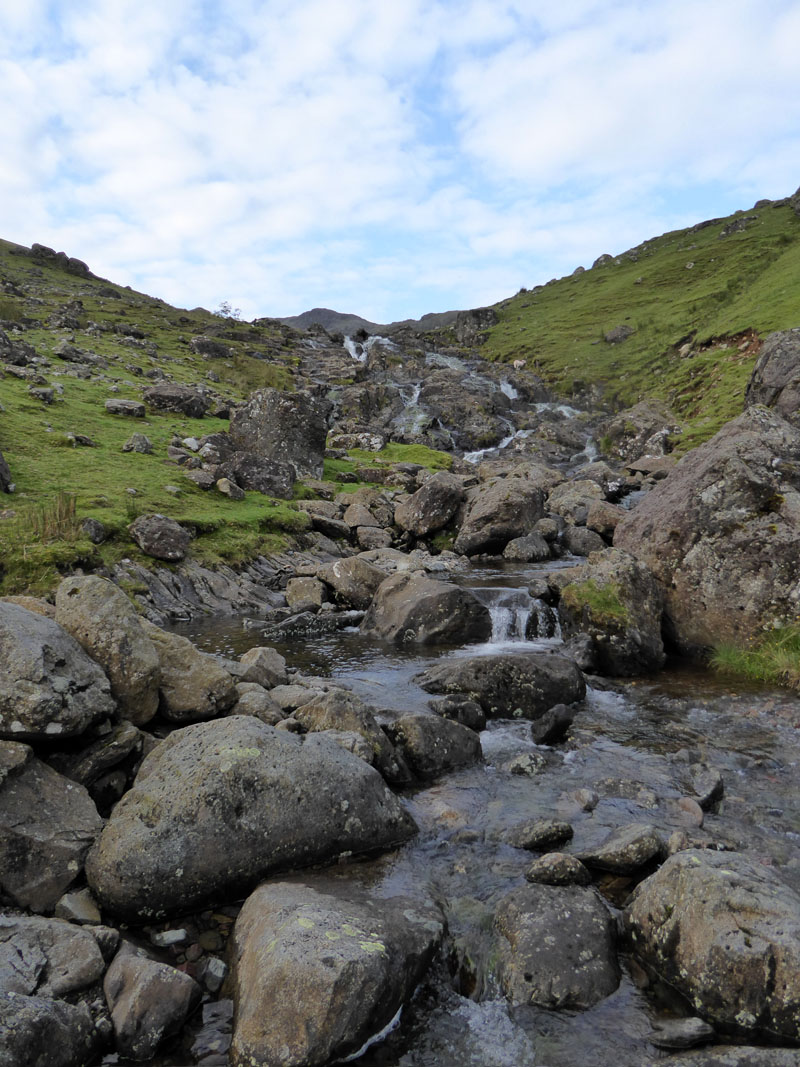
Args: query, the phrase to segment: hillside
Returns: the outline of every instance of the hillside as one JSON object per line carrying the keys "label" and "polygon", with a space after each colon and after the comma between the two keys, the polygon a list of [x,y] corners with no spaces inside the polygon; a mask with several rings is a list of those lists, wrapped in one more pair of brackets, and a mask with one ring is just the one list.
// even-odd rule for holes
{"label": "hillside", "polygon": [[354,314],[342,313],[326,308],[316,308],[296,316],[282,317],[277,321],[298,329],[307,329],[315,325],[321,326],[330,333],[342,333],[346,335],[354,335],[360,331],[364,331],[369,334],[380,334],[389,335],[401,329],[409,329],[421,331],[429,331],[449,326],[454,323],[459,313],[458,311],[425,314],[419,319],[406,319],[387,324],[380,324],[372,322]]}

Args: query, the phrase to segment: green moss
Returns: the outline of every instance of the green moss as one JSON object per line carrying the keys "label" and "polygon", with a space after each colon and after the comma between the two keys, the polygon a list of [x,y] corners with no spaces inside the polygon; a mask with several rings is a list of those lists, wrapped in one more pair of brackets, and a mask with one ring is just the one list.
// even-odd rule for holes
{"label": "green moss", "polygon": [[732,644],[721,644],[714,649],[709,664],[719,672],[760,682],[800,689],[800,623],[776,628],[749,647],[739,647]]}
{"label": "green moss", "polygon": [[621,598],[621,587],[616,581],[600,584],[594,579],[588,579],[584,581],[573,583],[565,587],[561,595],[563,605],[576,615],[589,614],[593,620],[599,623],[612,621],[627,624],[630,620],[630,613]]}

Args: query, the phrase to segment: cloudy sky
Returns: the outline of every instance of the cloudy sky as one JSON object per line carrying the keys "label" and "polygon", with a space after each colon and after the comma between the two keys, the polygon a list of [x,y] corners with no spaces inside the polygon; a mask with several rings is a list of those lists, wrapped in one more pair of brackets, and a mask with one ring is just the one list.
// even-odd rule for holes
{"label": "cloudy sky", "polygon": [[452,308],[484,305],[670,229],[794,192],[800,182],[800,2],[794,0],[219,0],[0,0],[0,237],[28,245],[37,240],[87,261],[94,272],[185,307],[233,304],[246,316],[294,314],[317,305],[358,313],[380,322]]}

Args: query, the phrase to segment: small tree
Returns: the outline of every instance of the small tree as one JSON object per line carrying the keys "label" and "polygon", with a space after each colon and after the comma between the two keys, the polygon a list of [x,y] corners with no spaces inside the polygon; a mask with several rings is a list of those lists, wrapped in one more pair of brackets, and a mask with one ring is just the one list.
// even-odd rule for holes
{"label": "small tree", "polygon": [[231,319],[237,321],[241,321],[242,317],[241,309],[232,307],[231,303],[228,301],[222,301],[214,312],[216,316],[227,319]]}

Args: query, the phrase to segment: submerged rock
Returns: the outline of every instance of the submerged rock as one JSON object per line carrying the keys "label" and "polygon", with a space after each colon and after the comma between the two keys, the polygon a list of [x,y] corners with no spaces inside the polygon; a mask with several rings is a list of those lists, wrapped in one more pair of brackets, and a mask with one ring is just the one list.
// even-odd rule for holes
{"label": "submerged rock", "polygon": [[401,717],[387,726],[387,732],[403,755],[415,776],[420,779],[428,780],[478,761],[482,758],[480,739],[475,731],[464,725],[443,717],[432,715],[409,714]]}

